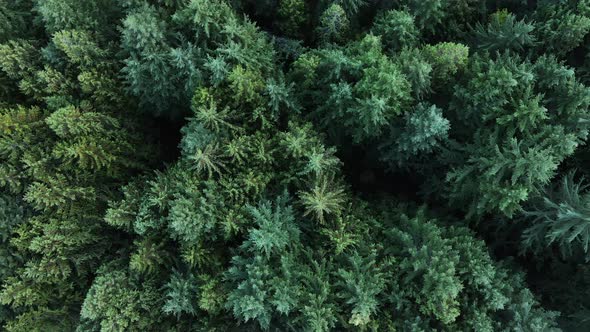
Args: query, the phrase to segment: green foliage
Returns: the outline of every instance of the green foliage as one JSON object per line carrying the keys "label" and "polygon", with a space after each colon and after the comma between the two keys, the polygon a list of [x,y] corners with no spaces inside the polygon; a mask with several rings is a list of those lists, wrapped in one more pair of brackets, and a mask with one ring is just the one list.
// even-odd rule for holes
{"label": "green foliage", "polygon": [[454,39],[459,39],[464,36],[472,22],[476,22],[483,19],[488,7],[484,1],[474,0],[404,0],[399,3],[404,7],[415,17],[417,26],[423,34],[430,37],[450,37]]}
{"label": "green foliage", "polygon": [[414,23],[414,17],[405,11],[398,11],[394,10],[381,13],[377,17],[373,26],[372,31],[375,35],[381,36],[382,43],[387,50],[393,52],[398,51],[406,47],[413,47],[417,45],[419,38],[419,32]]}
{"label": "green foliage", "polygon": [[308,6],[304,0],[284,0],[279,2],[279,6],[277,12],[277,24],[282,32],[291,37],[297,37],[301,36],[308,19],[307,14],[307,6]]}
{"label": "green foliage", "polygon": [[70,29],[79,29],[89,31],[99,31],[106,36],[113,33],[111,24],[113,19],[118,19],[120,8],[116,1],[108,0],[104,0],[92,1],[80,3],[74,0],[51,0],[45,1],[35,0],[36,8],[44,24],[46,31],[50,34],[63,30]]}
{"label": "green foliage", "polygon": [[335,286],[339,290],[338,295],[345,300],[346,304],[350,307],[351,316],[348,322],[354,326],[364,326],[371,321],[371,316],[376,313],[379,302],[377,296],[385,289],[385,282],[384,277],[376,263],[376,252],[372,251],[367,257],[362,257],[356,252],[349,257],[349,262],[337,271],[337,276],[338,280]]}
{"label": "green foliage", "polygon": [[467,65],[469,53],[469,49],[467,46],[460,44],[448,42],[440,43],[439,44],[426,46],[423,51],[426,58],[432,65],[433,69],[433,78],[439,81],[436,82],[444,84],[449,81],[453,75],[460,71]]}
{"label": "green foliage", "polygon": [[196,278],[192,275],[185,276],[174,270],[169,282],[166,285],[167,290],[166,297],[166,301],[162,308],[162,309],[166,314],[175,315],[179,319],[182,314],[195,315],[197,312],[194,304],[198,287]]}
{"label": "green foliage", "polygon": [[[552,178],[560,162],[574,152],[576,146],[587,136],[587,129],[584,124],[572,119],[585,118],[590,97],[589,90],[578,82],[571,71],[550,58],[541,58],[534,64],[504,53],[494,60],[479,58],[472,59],[468,72],[481,73],[456,86],[451,108],[458,121],[457,125],[451,121],[451,126],[458,129],[450,134],[460,145],[458,154],[463,161],[458,163],[450,161],[454,168],[447,175],[451,201],[470,205],[470,213],[476,215],[499,210],[509,217],[521,207],[521,203],[533,195]],[[555,102],[567,98],[573,102],[566,105]]]}
{"label": "green foliage", "polygon": [[509,49],[518,51],[522,51],[525,47],[529,47],[533,45],[535,41],[535,37],[532,33],[534,29],[534,25],[522,21],[518,21],[514,15],[504,10],[492,14],[489,22],[486,27],[478,22],[474,29],[473,36],[477,49],[493,52],[505,50]]}
{"label": "green foliage", "polygon": [[23,36],[31,33],[31,26],[27,27],[27,24],[30,19],[30,11],[33,4],[28,1],[10,1],[4,0],[0,2],[0,43],[4,43],[8,40],[13,39],[17,36]]}
{"label": "green foliage", "polygon": [[334,184],[332,180],[325,177],[320,177],[309,192],[300,192],[300,198],[305,208],[305,215],[311,214],[321,223],[323,223],[325,219],[325,215],[339,215],[342,211],[345,200],[344,190],[340,188],[338,184]]}
{"label": "green foliage", "polygon": [[258,208],[250,207],[250,213],[253,217],[255,226],[251,229],[245,242],[240,246],[240,250],[248,256],[233,256],[232,265],[227,272],[226,278],[233,284],[233,291],[229,293],[226,306],[233,311],[235,317],[246,322],[255,319],[264,330],[269,328],[273,313],[287,315],[297,307],[300,290],[295,280],[297,271],[294,259],[295,251],[299,242],[299,230],[295,224],[292,210],[287,204],[288,196],[281,196],[274,204],[274,210],[269,202],[263,202]]}
{"label": "green foliage", "polygon": [[367,4],[367,0],[335,0],[333,2],[340,6],[345,10],[347,15],[351,16],[355,14],[362,8]]}
{"label": "green foliage", "polygon": [[344,9],[339,4],[333,4],[323,12],[320,18],[320,23],[317,32],[318,38],[322,43],[339,42],[343,41],[346,38],[350,28],[350,22]]}
{"label": "green foliage", "polygon": [[[512,314],[520,311],[519,306],[523,281],[517,276],[510,276],[505,268],[494,263],[490,258],[482,242],[473,238],[468,230],[461,228],[441,228],[431,219],[426,216],[423,210],[419,210],[415,217],[410,218],[406,215],[401,215],[398,227],[385,229],[384,233],[388,242],[394,244],[386,250],[393,261],[395,272],[389,300],[398,317],[408,322],[415,321],[415,312],[421,312],[419,327],[437,326],[442,330],[479,330],[483,331],[508,330],[510,325],[543,324],[554,326],[555,313],[545,314],[535,301],[529,302],[530,308],[539,314],[523,317],[521,322]],[[392,211],[384,215],[384,221],[392,223],[396,212]],[[516,306],[506,311],[508,304]],[[472,275],[465,271],[479,271]],[[478,303],[476,308],[472,303]]]}
{"label": "green foliage", "polygon": [[547,191],[542,198],[535,202],[525,214],[531,225],[523,233],[523,249],[539,253],[554,243],[565,258],[580,254],[584,255],[588,260],[590,237],[590,231],[588,215],[588,201],[587,186],[579,182],[575,182],[573,172],[563,178],[560,185],[554,190]]}
{"label": "green foliage", "polygon": [[122,43],[123,48],[130,54],[125,61],[126,66],[123,70],[131,93],[139,97],[142,103],[154,108],[156,112],[160,113],[173,106],[175,102],[181,98],[179,86],[179,72],[175,72],[171,59],[172,48],[166,43],[167,25],[159,16],[157,12],[153,7],[145,5],[130,13],[123,22]]}
{"label": "green foliage", "polygon": [[344,49],[324,50],[304,55],[295,63],[292,75],[293,79],[299,79],[305,77],[313,77],[315,81],[309,86],[303,86],[311,96],[301,96],[301,103],[306,106],[318,108],[313,112],[313,117],[317,119],[321,126],[336,137],[344,135],[352,138],[356,143],[378,136],[394,117],[404,111],[407,104],[411,99],[410,92],[410,84],[400,70],[398,66],[383,54],[380,39],[372,35],[368,35],[351,47]]}
{"label": "green foliage", "polygon": [[396,57],[396,59],[403,74],[404,74],[411,85],[413,95],[416,99],[420,100],[429,95],[433,91],[432,80],[433,64],[426,59],[424,52],[418,49],[403,49]]}
{"label": "green foliage", "polygon": [[393,166],[402,166],[418,160],[430,154],[448,138],[448,134],[450,127],[449,121],[443,117],[442,110],[434,105],[428,105],[420,103],[414,111],[406,113],[404,117],[405,123],[401,126],[392,126],[391,133],[388,140],[385,140],[380,148],[382,160]]}
{"label": "green foliage", "polygon": [[[24,257],[11,245],[10,240],[19,225],[26,222],[27,215],[22,203],[17,201],[11,197],[3,195],[0,199],[0,234],[2,234],[0,237],[0,281],[4,287],[4,283],[9,277],[13,277],[17,267],[22,264]],[[9,307],[2,305],[0,308],[0,324],[5,324],[14,314]]]}
{"label": "green foliage", "polygon": [[408,0],[403,2],[406,3],[411,13],[416,19],[416,24],[420,30],[430,33],[433,33],[436,27],[442,24],[447,15],[446,11],[447,1],[441,0],[428,0],[424,1],[416,0]]}
{"label": "green foliage", "polygon": [[95,0],[0,0],[0,331],[530,331],[589,330],[588,187],[570,171],[587,174],[590,91],[584,84],[589,76],[590,1],[367,0]]}
{"label": "green foliage", "polygon": [[[579,11],[575,6],[560,6],[547,4],[536,10],[533,18],[537,22],[535,28],[536,34],[538,39],[544,42],[538,46],[541,52],[548,52],[553,54],[558,57],[563,57],[577,47],[581,45],[585,37],[590,31],[590,15],[582,16],[583,10]],[[585,5],[581,1],[580,6]]]}
{"label": "green foliage", "polygon": [[110,268],[105,266],[100,271],[88,293],[81,310],[81,319],[91,321],[101,331],[138,331],[155,330],[158,323],[157,317],[159,312],[158,308],[161,298],[154,288],[147,283],[142,285],[132,281],[124,271]]}

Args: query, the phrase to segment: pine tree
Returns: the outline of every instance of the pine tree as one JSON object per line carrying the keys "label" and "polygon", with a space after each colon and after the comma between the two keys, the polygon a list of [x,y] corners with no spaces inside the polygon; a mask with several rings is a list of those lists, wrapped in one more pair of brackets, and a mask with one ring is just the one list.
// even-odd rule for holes
{"label": "pine tree", "polygon": [[494,13],[491,15],[489,23],[485,26],[479,23],[474,27],[473,38],[477,49],[493,52],[509,49],[518,51],[522,51],[526,47],[534,46],[535,38],[533,32],[534,28],[533,24],[527,23],[523,20],[518,21],[514,15],[505,10]]}
{"label": "pine tree", "polygon": [[415,110],[404,115],[404,124],[401,126],[392,126],[391,133],[388,139],[383,141],[380,147],[381,159],[389,164],[393,167],[407,165],[427,156],[440,146],[448,137],[448,133],[450,129],[450,124],[448,120],[443,117],[442,110],[434,105],[429,105],[422,103],[417,106]]}
{"label": "pine tree", "polygon": [[[0,330],[15,331],[370,331],[534,331],[587,329],[590,287],[585,220],[587,187],[563,171],[586,165],[590,92],[582,83],[589,70],[583,55],[587,52],[590,0],[545,1],[413,0],[393,1],[339,0],[134,0],[114,1],[0,0]],[[561,187],[550,184],[556,175],[562,175]],[[427,202],[437,208],[416,207]]]}
{"label": "pine tree", "polygon": [[102,266],[90,289],[81,310],[81,318],[86,325],[85,329],[98,329],[102,331],[154,331],[158,329],[159,306],[161,299],[158,293],[149,282],[141,284],[133,280],[124,270],[120,270],[115,266],[107,266]]}
{"label": "pine tree", "polygon": [[395,52],[407,47],[409,48],[417,46],[420,37],[419,32],[414,22],[415,18],[406,11],[400,11],[394,10],[380,13],[375,20],[372,31],[375,35],[380,36],[385,49],[391,52]]}
{"label": "pine tree", "polygon": [[[536,22],[535,32],[537,39],[541,42],[538,47],[539,53],[547,52],[561,58],[582,44],[584,38],[590,31],[590,17],[587,12],[585,16],[581,14],[585,11],[580,9],[576,6],[558,5],[546,3],[540,6],[535,12],[533,18]],[[584,6],[584,2],[580,2],[579,6]]]}
{"label": "pine tree", "polygon": [[[521,203],[534,194],[552,178],[560,162],[574,151],[587,134],[587,127],[573,119],[586,118],[585,111],[590,99],[588,89],[578,83],[573,73],[550,58],[541,58],[534,64],[504,53],[493,60],[476,57],[471,63],[469,71],[487,73],[467,80],[455,87],[455,94],[450,106],[453,113],[451,128],[457,128],[449,134],[461,146],[458,153],[467,159],[459,164],[451,162],[453,168],[447,175],[451,201],[465,204],[470,200],[470,214],[481,215],[488,212],[499,211],[509,216],[521,208]],[[564,97],[576,102],[561,103]]]}
{"label": "pine tree", "polygon": [[564,258],[580,254],[588,260],[590,236],[587,216],[588,200],[586,184],[574,181],[574,174],[571,173],[563,177],[559,186],[553,190],[549,188],[542,197],[532,204],[529,210],[524,215],[530,222],[530,226],[524,230],[522,245],[524,250],[539,254],[553,245],[557,246]]}
{"label": "pine tree", "polygon": [[297,271],[298,265],[295,260],[299,239],[299,231],[296,225],[291,206],[287,206],[288,196],[280,196],[272,206],[267,202],[263,202],[256,208],[250,206],[250,213],[254,220],[255,228],[251,229],[245,242],[240,246],[240,250],[248,256],[234,256],[226,277],[235,285],[228,296],[226,306],[233,311],[234,316],[245,322],[252,320],[257,321],[261,328],[266,330],[270,327],[271,321],[275,315],[288,315],[297,308],[301,291],[298,283],[293,280],[298,278]]}
{"label": "pine tree", "polygon": [[[380,39],[369,34],[361,41],[344,49],[325,50],[306,56],[302,56],[294,65],[292,78],[304,76],[317,78],[310,87],[302,86],[304,90],[313,91],[311,96],[301,96],[301,103],[305,106],[316,108],[313,112],[313,118],[326,130],[335,137],[340,137],[344,136],[352,138],[354,142],[358,143],[378,136],[394,117],[402,113],[411,99],[409,83],[398,67],[383,54]],[[311,68],[306,68],[308,57],[312,57],[314,62]],[[339,126],[333,126],[334,122]],[[312,104],[308,105],[311,100]]]}

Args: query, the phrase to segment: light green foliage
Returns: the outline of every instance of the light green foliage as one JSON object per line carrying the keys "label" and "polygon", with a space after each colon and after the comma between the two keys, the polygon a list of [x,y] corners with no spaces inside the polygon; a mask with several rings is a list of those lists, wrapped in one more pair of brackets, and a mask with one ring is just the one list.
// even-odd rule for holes
{"label": "light green foliage", "polygon": [[412,15],[405,11],[392,10],[380,13],[375,20],[372,30],[373,34],[380,36],[385,49],[391,52],[398,51],[406,47],[415,47],[419,40],[420,34],[414,22],[415,19]]}
{"label": "light green foliage", "polygon": [[333,4],[323,12],[320,18],[320,24],[317,30],[318,38],[322,43],[328,43],[333,42],[337,43],[342,41],[346,38],[350,28],[350,22],[344,9],[339,4]]}
{"label": "light green foliage", "polygon": [[[406,48],[396,55],[395,58],[402,72],[406,77],[410,84],[413,95],[416,99],[420,100],[429,95],[433,91],[432,81],[433,64],[428,61],[422,51],[418,49],[408,49]],[[436,86],[434,87],[438,89],[440,87]]]}
{"label": "light green foliage", "polygon": [[10,40],[6,43],[0,44],[0,67],[5,75],[10,79],[19,82],[17,85],[20,91],[27,95],[35,95],[37,88],[32,80],[36,72],[41,66],[39,59],[40,55],[38,50],[29,41],[21,40]]}
{"label": "light green foliage", "polygon": [[272,317],[277,314],[287,315],[299,305],[300,286],[293,279],[297,277],[297,266],[294,260],[299,241],[299,230],[295,224],[292,209],[287,205],[287,196],[278,197],[272,208],[269,202],[263,203],[257,208],[250,208],[250,213],[254,219],[255,227],[250,231],[246,241],[241,245],[240,250],[248,256],[233,256],[232,265],[227,272],[227,277],[234,286],[228,297],[226,306],[231,309],[236,317],[246,322],[250,320],[256,320],[263,329],[269,329]]}
{"label": "light green foliage", "polygon": [[313,215],[320,223],[324,223],[326,215],[334,215],[338,216],[342,211],[345,198],[344,190],[338,184],[334,184],[332,179],[324,177],[320,177],[313,186],[310,191],[302,192],[300,194],[300,198],[305,208],[305,215]]}
{"label": "light green foliage", "polygon": [[166,40],[167,32],[167,25],[158,15],[157,11],[152,7],[145,5],[130,13],[123,22],[122,43],[124,49],[129,53],[129,57],[125,60],[126,67],[122,70],[126,75],[126,81],[132,94],[140,97],[141,102],[155,108],[158,113],[164,112],[168,108],[177,100],[181,98],[179,89],[178,77],[170,60],[172,51]]}
{"label": "light green foliage", "polygon": [[216,40],[218,35],[229,25],[227,21],[235,20],[235,16],[230,7],[223,1],[216,0],[212,1],[198,0],[190,0],[185,7],[176,12],[173,18],[174,21],[185,24],[192,23],[191,29],[196,33],[196,39],[204,43],[207,39]]}
{"label": "light green foliage", "polygon": [[167,290],[166,301],[162,308],[163,311],[168,314],[175,315],[179,319],[182,314],[195,315],[196,311],[194,300],[198,291],[197,279],[192,275],[185,276],[176,271],[175,270],[166,286]]}
{"label": "light green foliage", "polygon": [[433,76],[437,83],[443,84],[449,81],[453,75],[464,69],[468,62],[469,50],[467,46],[460,44],[447,42],[426,46],[423,50],[424,56],[426,57],[427,61],[431,63],[433,68]]}
{"label": "light green foliage", "polygon": [[81,310],[81,320],[93,320],[101,332],[118,331],[151,331],[157,329],[160,298],[157,292],[147,282],[142,285],[132,282],[124,271],[112,270],[105,266],[100,271],[88,293]]}
{"label": "light green foliage", "polygon": [[54,155],[62,160],[64,166],[76,164],[79,169],[89,169],[96,172],[104,169],[107,173],[116,174],[122,169],[133,164],[133,160],[128,159],[128,155],[133,148],[129,145],[125,145],[126,135],[117,119],[99,113],[91,112],[83,113],[73,107],[69,106],[58,110],[46,119],[47,126],[62,140],[54,147]]}
{"label": "light green foliage", "polygon": [[53,37],[53,41],[57,49],[63,51],[73,65],[77,65],[83,68],[92,67],[94,63],[102,64],[103,60],[106,55],[105,51],[99,48],[88,32],[77,30],[62,30],[55,33]]}
{"label": "light green foliage", "polygon": [[[192,0],[168,18],[154,7],[146,5],[139,6],[131,11],[123,22],[123,47],[128,53],[124,70],[131,93],[141,98],[142,105],[148,110],[157,114],[175,118],[186,114],[190,106],[189,101],[195,90],[205,81],[211,81],[217,84],[231,76],[230,81],[245,90],[238,90],[240,99],[246,93],[255,93],[262,83],[250,84],[248,80],[272,68],[272,52],[269,41],[248,20],[239,18],[224,1],[217,1]],[[175,40],[172,36],[176,36],[180,41]]]}

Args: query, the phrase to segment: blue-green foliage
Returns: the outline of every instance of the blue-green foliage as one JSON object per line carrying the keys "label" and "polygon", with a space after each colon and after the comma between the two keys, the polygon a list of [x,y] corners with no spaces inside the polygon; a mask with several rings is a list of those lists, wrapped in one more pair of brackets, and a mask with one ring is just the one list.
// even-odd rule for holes
{"label": "blue-green foliage", "polygon": [[448,138],[448,132],[450,128],[450,124],[448,120],[444,118],[442,110],[434,105],[429,105],[421,103],[412,111],[407,112],[404,116],[404,123],[400,126],[392,126],[388,141],[385,139],[380,147],[381,155],[381,159],[394,167],[407,165],[409,163],[417,163],[416,158],[427,156],[433,152],[441,143]]}
{"label": "blue-green foliage", "polygon": [[93,0],[0,0],[0,331],[30,331],[528,331],[589,330],[590,302],[588,187],[568,171],[587,174],[590,91],[583,83],[589,81],[590,0],[535,1],[423,0],[378,1],[358,0]]}
{"label": "blue-green foliage", "polygon": [[574,181],[574,174],[570,173],[563,178],[556,190],[549,190],[525,212],[524,216],[530,220],[530,225],[523,233],[523,249],[532,251],[538,254],[547,248],[553,245],[557,246],[564,258],[582,255],[586,261],[590,260],[590,224],[589,213],[590,203],[586,184]]}
{"label": "blue-green foliage", "polygon": [[[453,169],[446,175],[449,186],[449,196],[452,202],[470,205],[470,214],[477,215],[498,211],[510,216],[520,209],[521,204],[534,194],[553,177],[558,166],[587,137],[588,131],[585,120],[588,116],[587,111],[590,104],[590,90],[578,82],[572,70],[561,65],[553,58],[543,57],[533,63],[508,54],[502,54],[493,59],[478,56],[472,60],[468,72],[477,74],[470,75],[455,87],[455,93],[450,105],[452,116],[450,137],[460,145],[456,161],[449,161]],[[559,102],[567,99],[568,103]]]}

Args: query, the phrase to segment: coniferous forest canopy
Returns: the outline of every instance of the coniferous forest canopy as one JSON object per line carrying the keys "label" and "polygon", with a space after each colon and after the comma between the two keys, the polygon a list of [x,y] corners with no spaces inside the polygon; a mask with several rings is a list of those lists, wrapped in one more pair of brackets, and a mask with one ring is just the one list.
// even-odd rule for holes
{"label": "coniferous forest canopy", "polygon": [[49,332],[186,331],[590,331],[590,0],[11,0],[0,0],[0,330]]}

